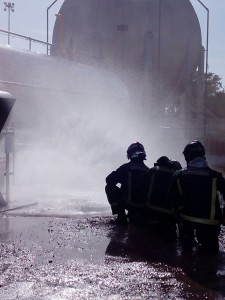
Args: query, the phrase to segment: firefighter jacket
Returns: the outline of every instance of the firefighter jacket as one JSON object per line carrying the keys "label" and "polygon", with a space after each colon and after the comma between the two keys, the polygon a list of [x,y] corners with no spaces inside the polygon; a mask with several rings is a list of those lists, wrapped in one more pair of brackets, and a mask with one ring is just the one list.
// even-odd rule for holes
{"label": "firefighter jacket", "polygon": [[169,215],[173,214],[173,210],[171,207],[171,203],[169,203],[168,198],[168,193],[171,181],[173,174],[177,171],[174,167],[164,166],[157,166],[150,169],[150,182],[148,195],[146,204],[147,208],[155,212],[162,213],[171,214]]}
{"label": "firefighter jacket", "polygon": [[106,182],[109,187],[111,186],[114,187],[119,184],[121,185],[121,190],[123,198],[127,205],[133,207],[142,208],[146,201],[149,184],[148,178],[149,172],[149,168],[145,165],[143,161],[138,161],[132,160],[128,163],[124,164],[110,174],[106,178]]}
{"label": "firefighter jacket", "polygon": [[175,174],[172,180],[171,188],[169,196],[169,200],[177,211],[180,218],[187,221],[196,223],[212,225],[220,225],[222,218],[222,210],[219,203],[218,192],[222,194],[224,199],[225,193],[225,180],[222,175],[222,174],[206,166],[204,167],[200,167],[188,166],[188,167],[175,173]]}

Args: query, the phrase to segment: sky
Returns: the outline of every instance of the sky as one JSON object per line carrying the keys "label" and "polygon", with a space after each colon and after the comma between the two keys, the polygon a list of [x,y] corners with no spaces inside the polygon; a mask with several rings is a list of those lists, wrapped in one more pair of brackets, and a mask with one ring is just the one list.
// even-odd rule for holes
{"label": "sky", "polygon": [[[10,13],[10,30],[13,32],[47,42],[47,9],[55,0],[43,0],[39,1],[35,0],[14,0],[15,7],[15,11]],[[208,63],[208,70],[219,75],[222,79],[223,85],[225,89],[225,37],[224,33],[225,25],[225,0],[200,0],[209,10],[209,40]],[[196,11],[202,30],[202,42],[204,47],[206,47],[207,27],[207,10],[202,6],[198,0],[190,0]],[[59,10],[64,0],[57,0],[55,4],[49,10],[49,40],[50,42],[55,19],[55,15]],[[4,10],[4,0],[0,4],[0,29],[7,30],[8,28],[8,12]],[[7,43],[7,36],[0,34],[0,43]],[[18,46],[15,38],[11,38],[10,42],[12,46]],[[21,44],[28,49],[28,42],[20,40]],[[37,51],[44,52],[47,50],[42,48],[33,49]]]}

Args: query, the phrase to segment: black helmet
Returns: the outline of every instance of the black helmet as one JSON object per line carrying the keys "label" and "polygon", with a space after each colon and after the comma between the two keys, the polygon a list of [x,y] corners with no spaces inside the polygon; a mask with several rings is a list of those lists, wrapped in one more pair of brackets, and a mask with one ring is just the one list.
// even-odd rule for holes
{"label": "black helmet", "polygon": [[156,162],[155,164],[154,162],[154,166],[172,166],[172,165],[169,158],[166,156],[161,156]]}
{"label": "black helmet", "polygon": [[188,162],[192,160],[197,157],[205,157],[205,149],[203,145],[197,140],[194,140],[189,143],[189,145],[188,143],[184,149],[183,153],[186,161]]}
{"label": "black helmet", "polygon": [[128,159],[139,158],[145,160],[146,158],[146,153],[144,147],[141,143],[137,142],[136,142],[134,143],[133,143],[128,147],[127,152],[127,157]]}
{"label": "black helmet", "polygon": [[182,167],[179,161],[172,159],[171,160],[171,161],[175,169],[178,170],[182,169]]}
{"label": "black helmet", "polygon": [[154,166],[162,166],[167,167],[171,169],[178,170],[182,169],[182,168],[181,164],[177,161],[173,159],[170,159],[166,156],[161,156],[156,162],[155,164],[154,162]]}

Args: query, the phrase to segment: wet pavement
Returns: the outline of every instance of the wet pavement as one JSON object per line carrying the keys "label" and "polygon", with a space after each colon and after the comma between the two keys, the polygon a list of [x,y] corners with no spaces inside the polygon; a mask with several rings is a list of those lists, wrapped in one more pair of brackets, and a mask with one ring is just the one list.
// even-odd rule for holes
{"label": "wet pavement", "polygon": [[117,226],[109,223],[110,217],[106,216],[97,217],[93,216],[35,216],[29,213],[25,215],[9,212],[2,215],[0,219],[0,248],[1,254],[0,269],[1,273],[0,280],[0,300],[13,299],[28,300],[45,299],[107,299],[111,300],[122,299],[225,299],[225,259],[224,242],[221,234],[220,253],[215,257],[206,256],[195,254],[182,254],[180,247],[178,242],[171,243],[160,240],[142,228],[138,228],[133,225],[123,225]]}

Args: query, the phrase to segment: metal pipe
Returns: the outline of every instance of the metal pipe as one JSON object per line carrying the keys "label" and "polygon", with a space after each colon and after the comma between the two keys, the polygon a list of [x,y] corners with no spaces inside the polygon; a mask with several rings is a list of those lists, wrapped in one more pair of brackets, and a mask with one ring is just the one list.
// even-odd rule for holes
{"label": "metal pipe", "polygon": [[8,45],[10,45],[10,21],[11,11],[14,12],[14,3],[8,2],[4,2],[4,10],[5,12],[8,8]]}
{"label": "metal pipe", "polygon": [[55,0],[47,9],[47,56],[49,52],[49,9],[59,0]]}
{"label": "metal pipe", "polygon": [[10,45],[10,10],[8,6],[8,45]]}
{"label": "metal pipe", "polygon": [[158,5],[158,53],[157,70],[157,104],[158,114],[160,111],[162,102],[161,104],[161,101],[160,92],[161,74],[161,27],[162,9],[162,2],[163,1],[159,0]]}
{"label": "metal pipe", "polygon": [[160,80],[161,64],[161,13],[162,5],[161,0],[159,0],[159,4],[158,17],[158,79]]}
{"label": "metal pipe", "polygon": [[[207,12],[207,31],[206,46],[206,66],[205,64],[206,77],[208,74],[208,52],[209,52],[208,48],[209,44],[209,9],[203,4],[201,0],[197,0],[205,9]],[[206,83],[207,81],[207,76],[206,78]]]}
{"label": "metal pipe", "polygon": [[5,174],[6,178],[6,202],[9,203],[10,201],[10,154],[8,153],[6,153],[6,170]]}
{"label": "metal pipe", "polygon": [[29,51],[31,51],[31,38],[29,38]]}
{"label": "metal pipe", "polygon": [[[208,66],[209,48],[209,9],[203,4],[201,0],[197,0],[204,8],[207,12],[207,29],[206,46],[206,51],[205,49],[206,54],[205,71],[205,82],[204,99],[204,104],[206,104],[206,102],[208,95]],[[203,135],[204,143],[206,140],[206,116],[205,107],[204,110],[204,130]]]}

